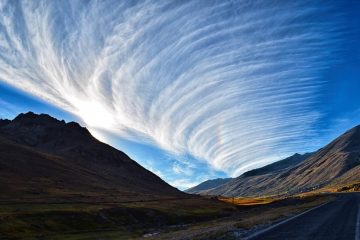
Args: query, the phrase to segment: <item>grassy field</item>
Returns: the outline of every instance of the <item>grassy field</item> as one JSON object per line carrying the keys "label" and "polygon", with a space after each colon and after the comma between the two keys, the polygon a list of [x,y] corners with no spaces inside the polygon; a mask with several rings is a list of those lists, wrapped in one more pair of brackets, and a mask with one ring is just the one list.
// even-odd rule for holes
{"label": "grassy field", "polygon": [[0,204],[0,239],[109,239],[136,239],[156,229],[162,229],[171,226],[190,224],[197,222],[207,221],[231,215],[236,208],[230,205],[215,200],[196,198],[191,198],[187,199],[125,203],[111,203],[93,204],[77,203],[73,204],[67,203],[49,204],[45,203],[7,204]]}
{"label": "grassy field", "polygon": [[350,183],[344,186],[345,185],[338,186],[336,185],[330,186],[322,190],[325,190],[329,192],[359,192],[360,190],[360,182],[353,182],[355,183]]}
{"label": "grassy field", "polygon": [[338,185],[336,184],[331,184],[321,188],[311,191],[298,194],[294,195],[300,197],[308,197],[321,194],[334,194],[339,193],[356,192],[360,192],[360,182],[352,182],[354,183],[349,183],[345,185],[343,184]]}
{"label": "grassy field", "polygon": [[268,204],[280,199],[272,197],[256,198],[238,198],[222,197],[218,197],[219,200],[225,202],[237,205],[244,206],[250,206],[259,205]]}
{"label": "grassy field", "polygon": [[68,239],[72,240],[99,239],[107,240],[116,239],[145,239],[167,239],[212,239],[216,238],[223,239],[231,239],[233,233],[246,232],[259,226],[265,225],[300,212],[329,200],[329,196],[300,196],[295,198],[279,199],[256,198],[252,199],[235,199],[236,205],[230,204],[228,199],[222,199],[225,203],[214,199],[195,198],[154,201],[146,201],[119,203],[100,203],[96,204],[82,203],[59,203],[55,204],[35,203],[0,204],[0,239]]}
{"label": "grassy field", "polygon": [[312,195],[314,196],[299,197],[295,197],[280,199],[272,199],[272,202],[265,203],[267,200],[262,201],[257,198],[252,200],[250,199],[239,199],[237,206],[237,210],[229,217],[221,218],[205,222],[189,225],[175,231],[167,232],[162,232],[148,239],[170,239],[174,240],[193,239],[205,240],[206,239],[238,239],[239,236],[245,236],[253,231],[283,219],[297,214],[331,200],[335,198],[332,196],[326,196]]}

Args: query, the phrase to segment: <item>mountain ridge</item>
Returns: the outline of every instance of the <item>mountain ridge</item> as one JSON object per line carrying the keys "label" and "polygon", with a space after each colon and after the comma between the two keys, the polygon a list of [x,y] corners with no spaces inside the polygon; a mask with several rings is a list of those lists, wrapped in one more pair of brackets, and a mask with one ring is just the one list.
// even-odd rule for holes
{"label": "mountain ridge", "polygon": [[206,194],[213,195],[236,196],[257,196],[287,194],[292,194],[324,187],[328,185],[339,183],[344,184],[360,181],[360,125],[357,125],[332,141],[324,147],[315,152],[299,164],[290,168],[270,173],[254,176],[244,176],[242,175],[226,184],[214,189],[207,191]]}
{"label": "mountain ridge", "polygon": [[211,189],[217,187],[226,183],[232,180],[232,178],[218,178],[216,179],[210,179],[203,182],[193,187],[186,190],[185,191],[186,193],[195,194],[199,194],[203,191]]}
{"label": "mountain ridge", "polygon": [[[113,200],[122,200],[127,199],[184,196],[185,194],[171,186],[154,174],[142,167],[124,153],[94,138],[87,129],[74,122],[61,121],[46,114],[35,114],[31,112],[25,114],[21,114],[12,120],[0,120],[0,174],[4,179],[0,183],[0,189],[8,189],[9,179],[14,181],[13,192],[1,196],[10,198],[22,195],[26,198],[49,198],[54,197],[60,199],[72,198],[76,195],[82,195],[81,199],[90,198]],[[17,195],[15,189],[19,190]]]}
{"label": "mountain ridge", "polygon": [[[271,172],[278,171],[298,164],[303,161],[310,156],[311,156],[312,153],[308,153],[302,154],[296,153],[291,156],[286,158],[275,162],[257,169],[250,170],[246,172],[239,176],[247,177],[259,175],[263,174],[267,174]],[[212,189],[236,179],[237,178],[224,178],[228,180],[217,183],[216,179],[211,179],[201,183],[194,187],[186,190],[185,192],[189,193],[198,194],[205,194]],[[214,180],[216,184],[211,184]]]}
{"label": "mountain ridge", "polygon": [[254,169],[246,172],[241,175],[242,176],[246,176],[246,177],[264,174],[267,173],[282,170],[296,165],[300,163],[310,156],[311,156],[312,153],[306,153],[302,154],[296,153],[286,158],[275,162],[260,168]]}

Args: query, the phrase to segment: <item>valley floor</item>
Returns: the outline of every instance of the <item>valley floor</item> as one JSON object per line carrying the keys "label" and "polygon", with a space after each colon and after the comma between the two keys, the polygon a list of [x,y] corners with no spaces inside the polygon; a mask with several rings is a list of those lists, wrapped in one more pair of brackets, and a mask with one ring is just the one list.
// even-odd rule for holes
{"label": "valley floor", "polygon": [[333,194],[328,195],[304,196],[273,200],[269,202],[260,204],[250,204],[247,200],[245,205],[235,205],[219,201],[215,199],[208,199],[197,197],[192,197],[180,199],[109,203],[18,203],[14,204],[8,203],[0,203],[0,239],[74,239],[78,240],[93,239],[229,239],[239,239],[282,219],[289,217],[324,203],[336,199]]}

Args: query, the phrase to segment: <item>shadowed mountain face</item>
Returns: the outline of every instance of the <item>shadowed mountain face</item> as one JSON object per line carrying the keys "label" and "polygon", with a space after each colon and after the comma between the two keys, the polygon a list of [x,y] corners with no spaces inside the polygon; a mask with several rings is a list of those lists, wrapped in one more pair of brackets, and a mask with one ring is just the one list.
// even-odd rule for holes
{"label": "shadowed mountain face", "polygon": [[219,179],[214,179],[205,181],[201,183],[194,187],[185,190],[186,193],[195,194],[199,194],[203,191],[206,191],[220,186],[232,180],[232,178],[217,178]]}
{"label": "shadowed mountain face", "polygon": [[87,200],[110,201],[159,198],[180,196],[184,194],[172,187],[155,175],[142,167],[122,152],[97,140],[89,133],[87,129],[74,122],[66,123],[44,114],[38,115],[30,112],[26,114],[21,114],[12,121],[6,120],[0,120],[0,178],[1,200],[12,199],[34,199],[64,201],[77,199],[87,201]]}
{"label": "shadowed mountain face", "polygon": [[216,188],[203,192],[203,194],[231,196],[256,196],[289,193],[296,193],[331,185],[345,185],[360,181],[360,125],[345,133],[323,148],[312,154],[296,165],[291,166],[273,171],[273,166],[269,165],[264,168],[259,169],[248,172],[229,182]]}

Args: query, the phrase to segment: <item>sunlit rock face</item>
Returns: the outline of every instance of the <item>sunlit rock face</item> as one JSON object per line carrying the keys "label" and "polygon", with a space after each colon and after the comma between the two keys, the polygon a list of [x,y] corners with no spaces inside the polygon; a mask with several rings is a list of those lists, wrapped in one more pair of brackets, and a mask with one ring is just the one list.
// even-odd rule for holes
{"label": "sunlit rock face", "polygon": [[208,163],[215,169],[221,170],[235,176],[249,169],[263,165],[297,151],[307,150],[315,133],[314,128],[323,111],[317,108],[317,100],[326,81],[318,76],[333,64],[329,59],[334,59],[341,50],[343,32],[341,14],[332,4],[296,1],[185,1],[65,1],[0,1],[0,80],[32,94],[80,117],[92,132],[110,131],[124,138],[148,142],[174,154],[188,154]]}

